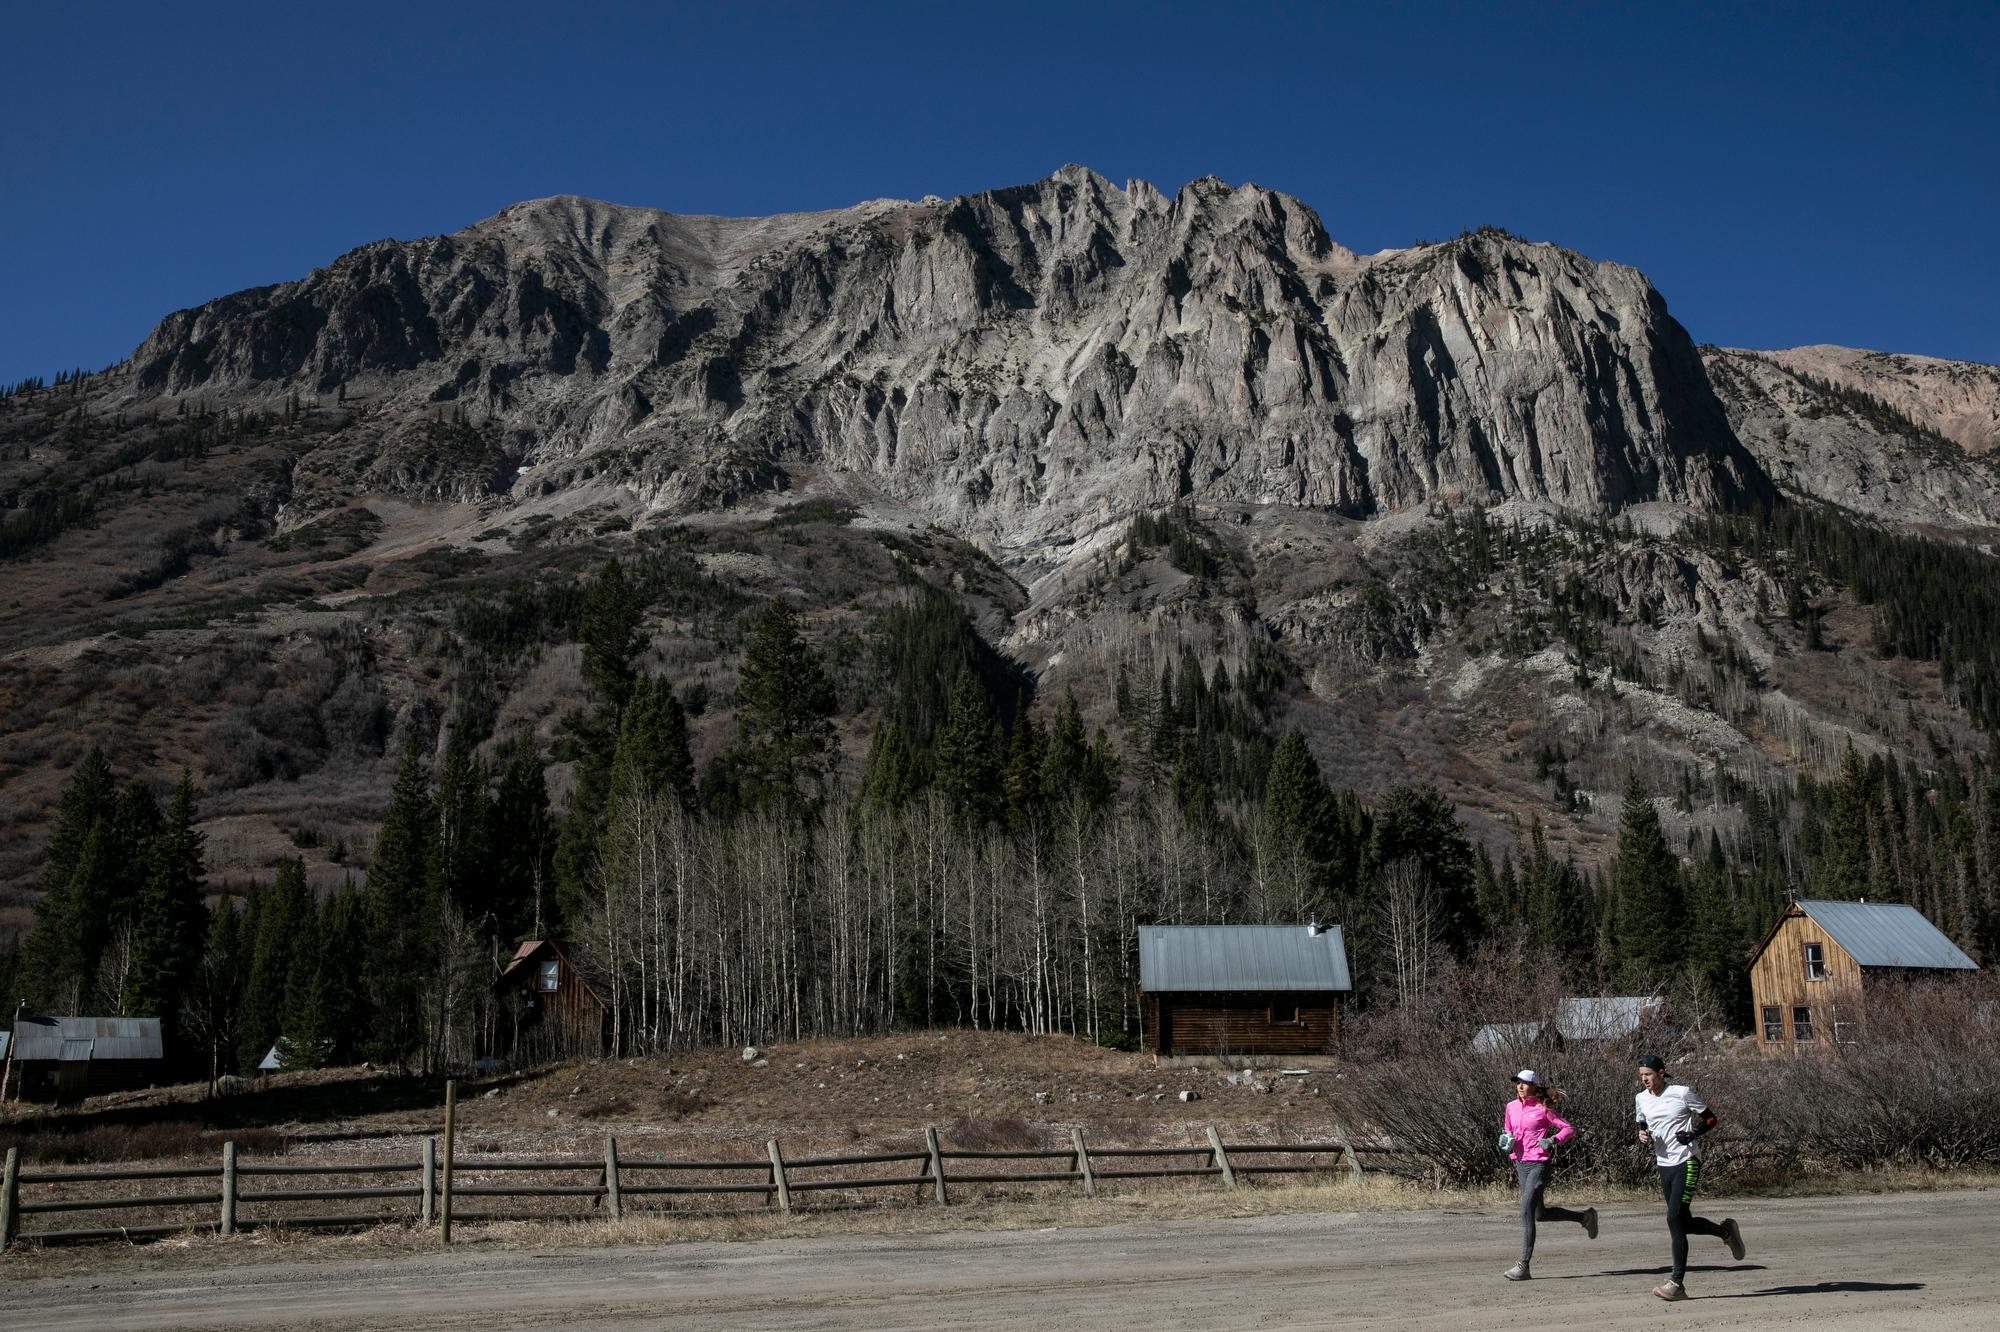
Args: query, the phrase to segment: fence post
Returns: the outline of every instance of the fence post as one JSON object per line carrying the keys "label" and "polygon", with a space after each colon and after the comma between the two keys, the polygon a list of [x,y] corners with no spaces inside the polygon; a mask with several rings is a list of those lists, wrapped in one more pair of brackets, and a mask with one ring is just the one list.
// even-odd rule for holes
{"label": "fence post", "polygon": [[1232,1166],[1219,1136],[1217,1128],[1212,1125],[1207,1128],[1207,1135],[1215,1164],[1219,1167],[1225,1188],[1236,1188],[1236,1180]]}
{"label": "fence post", "polygon": [[936,1202],[941,1205],[948,1205],[948,1200],[943,1162],[937,1131],[934,1126],[927,1126],[924,1131],[929,1160],[929,1165],[933,1178]]}
{"label": "fence post", "polygon": [[0,1252],[4,1252],[14,1240],[17,1226],[20,1153],[19,1147],[11,1147],[7,1150],[4,1169],[4,1180],[0,1182]]}
{"label": "fence post", "polygon": [[455,1098],[456,1084],[454,1079],[447,1081],[441,1195],[441,1242],[448,1245],[451,1237],[452,1211],[453,1203],[452,1190],[455,1126]]}
{"label": "fence post", "polygon": [[780,1209],[785,1213],[790,1213],[792,1209],[787,1178],[779,1144],[776,1139],[767,1140],[767,1148],[771,1165],[771,1177]]}
{"label": "fence post", "polygon": [[433,1222],[435,1214],[435,1205],[437,1158],[437,1142],[434,1135],[424,1138],[422,1157],[422,1195],[420,1217],[421,1225],[427,1229]]}
{"label": "fence post", "polygon": [[233,1140],[223,1143],[220,1233],[226,1236],[233,1235],[236,1230],[236,1188],[237,1178],[236,1145]]}
{"label": "fence post", "polygon": [[607,1136],[605,1140],[605,1173],[609,1218],[614,1221],[622,1220],[622,1203],[620,1190],[619,1167],[615,1137]]}
{"label": "fence post", "polygon": [[1343,1140],[1342,1145],[1342,1159],[1349,1169],[1351,1180],[1356,1183],[1361,1182],[1363,1175],[1363,1168],[1358,1155],[1355,1151],[1351,1142]]}
{"label": "fence post", "polygon": [[1095,1184],[1086,1147],[1080,1127],[1073,1126],[1071,1132],[1072,1142],[1074,1151],[1075,1169],[1080,1173],[1085,1198],[1095,1198]]}

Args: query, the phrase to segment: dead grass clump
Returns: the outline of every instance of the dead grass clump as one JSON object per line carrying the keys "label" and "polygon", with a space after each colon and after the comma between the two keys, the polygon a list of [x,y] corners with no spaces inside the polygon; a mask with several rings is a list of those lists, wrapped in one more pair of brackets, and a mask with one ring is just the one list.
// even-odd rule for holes
{"label": "dead grass clump", "polygon": [[614,1092],[579,1101],[575,1113],[585,1120],[631,1119],[638,1114],[637,1108],[629,1096],[621,1092]]}
{"label": "dead grass clump", "polygon": [[23,1159],[43,1164],[105,1164],[195,1156],[214,1156],[219,1159],[224,1141],[234,1141],[241,1153],[280,1154],[286,1149],[286,1136],[270,1129],[254,1128],[215,1130],[190,1121],[169,1121],[140,1124],[105,1124],[73,1129],[41,1129],[28,1122],[0,1135],[0,1151],[19,1146]]}
{"label": "dead grass clump", "polygon": [[1044,1147],[1043,1135],[1019,1116],[995,1117],[967,1117],[954,1120],[945,1130],[943,1136],[956,1148],[972,1151],[993,1150],[1035,1150]]}

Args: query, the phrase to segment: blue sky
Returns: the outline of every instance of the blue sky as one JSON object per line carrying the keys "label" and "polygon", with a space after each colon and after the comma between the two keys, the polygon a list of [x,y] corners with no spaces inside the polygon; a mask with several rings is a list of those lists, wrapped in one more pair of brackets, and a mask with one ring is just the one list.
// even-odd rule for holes
{"label": "blue sky", "polygon": [[1303,198],[1341,242],[1364,252],[1490,223],[1644,269],[1697,340],[1764,347],[1823,341],[2000,363],[2000,5],[1797,5],[1689,6],[1261,5],[522,5],[73,4],[12,9],[0,47],[0,121],[12,131],[0,169],[0,381],[123,359],[163,314],[236,289],[299,276],[360,243],[452,231],[521,199],[568,192],[682,212],[752,214],[991,188],[1040,177],[1069,161],[1171,189],[1201,174],[1257,182]]}

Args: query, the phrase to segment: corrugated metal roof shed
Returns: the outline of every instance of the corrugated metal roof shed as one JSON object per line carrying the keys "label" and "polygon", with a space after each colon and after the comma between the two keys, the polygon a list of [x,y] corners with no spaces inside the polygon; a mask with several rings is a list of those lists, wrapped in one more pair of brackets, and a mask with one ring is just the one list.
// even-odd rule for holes
{"label": "corrugated metal roof shed", "polygon": [[16,1027],[16,1060],[55,1060],[87,1058],[97,1060],[159,1059],[164,1056],[159,1018],[44,1017],[24,1015]]}
{"label": "corrugated metal roof shed", "polygon": [[1241,991],[1272,992],[1347,991],[1352,989],[1341,926],[1329,925],[1312,934],[1306,926],[1142,926],[1140,930],[1141,989],[1148,993]]}
{"label": "corrugated metal roof shed", "polygon": [[1600,1040],[1618,1039],[1636,1033],[1645,1019],[1660,1006],[1661,1000],[1654,996],[1611,996],[1607,997],[1569,997],[1558,999],[1556,1025],[1560,1034],[1567,1039]]}
{"label": "corrugated metal roof shed", "polygon": [[1476,1053],[1491,1053],[1506,1049],[1535,1044],[1540,1039],[1544,1023],[1531,1021],[1518,1023],[1491,1023],[1481,1026],[1475,1033],[1471,1042],[1471,1050]]}
{"label": "corrugated metal roof shed", "polygon": [[1862,967],[1976,970],[1978,965],[1914,907],[1904,904],[1801,900],[1796,904]]}

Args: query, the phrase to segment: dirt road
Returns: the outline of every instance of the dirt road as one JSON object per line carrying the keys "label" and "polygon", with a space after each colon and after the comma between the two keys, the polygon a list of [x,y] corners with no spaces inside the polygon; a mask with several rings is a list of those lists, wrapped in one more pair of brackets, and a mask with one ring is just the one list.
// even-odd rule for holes
{"label": "dirt road", "polygon": [[1689,1283],[1694,1299],[1673,1309],[1649,1297],[1669,1250],[1656,1210],[1630,1204],[1604,1209],[1603,1236],[1593,1245],[1571,1226],[1548,1228],[1531,1285],[1508,1285],[1498,1275],[1512,1257],[1514,1217],[1507,1210],[1299,1215],[1039,1231],[685,1244],[656,1249],[466,1252],[363,1262],[282,1263],[193,1271],[36,1280],[0,1286],[0,1320],[10,1329],[290,1328],[324,1332],[430,1329],[785,1329],[989,1328],[1300,1329],[1369,1324],[1461,1330],[1521,1318],[1538,1327],[1654,1326],[1963,1329],[1994,1326],[2000,1314],[2000,1191],[1749,1201],[1730,1208],[1742,1220],[1750,1253],[1739,1265],[1712,1239],[1696,1237]]}

